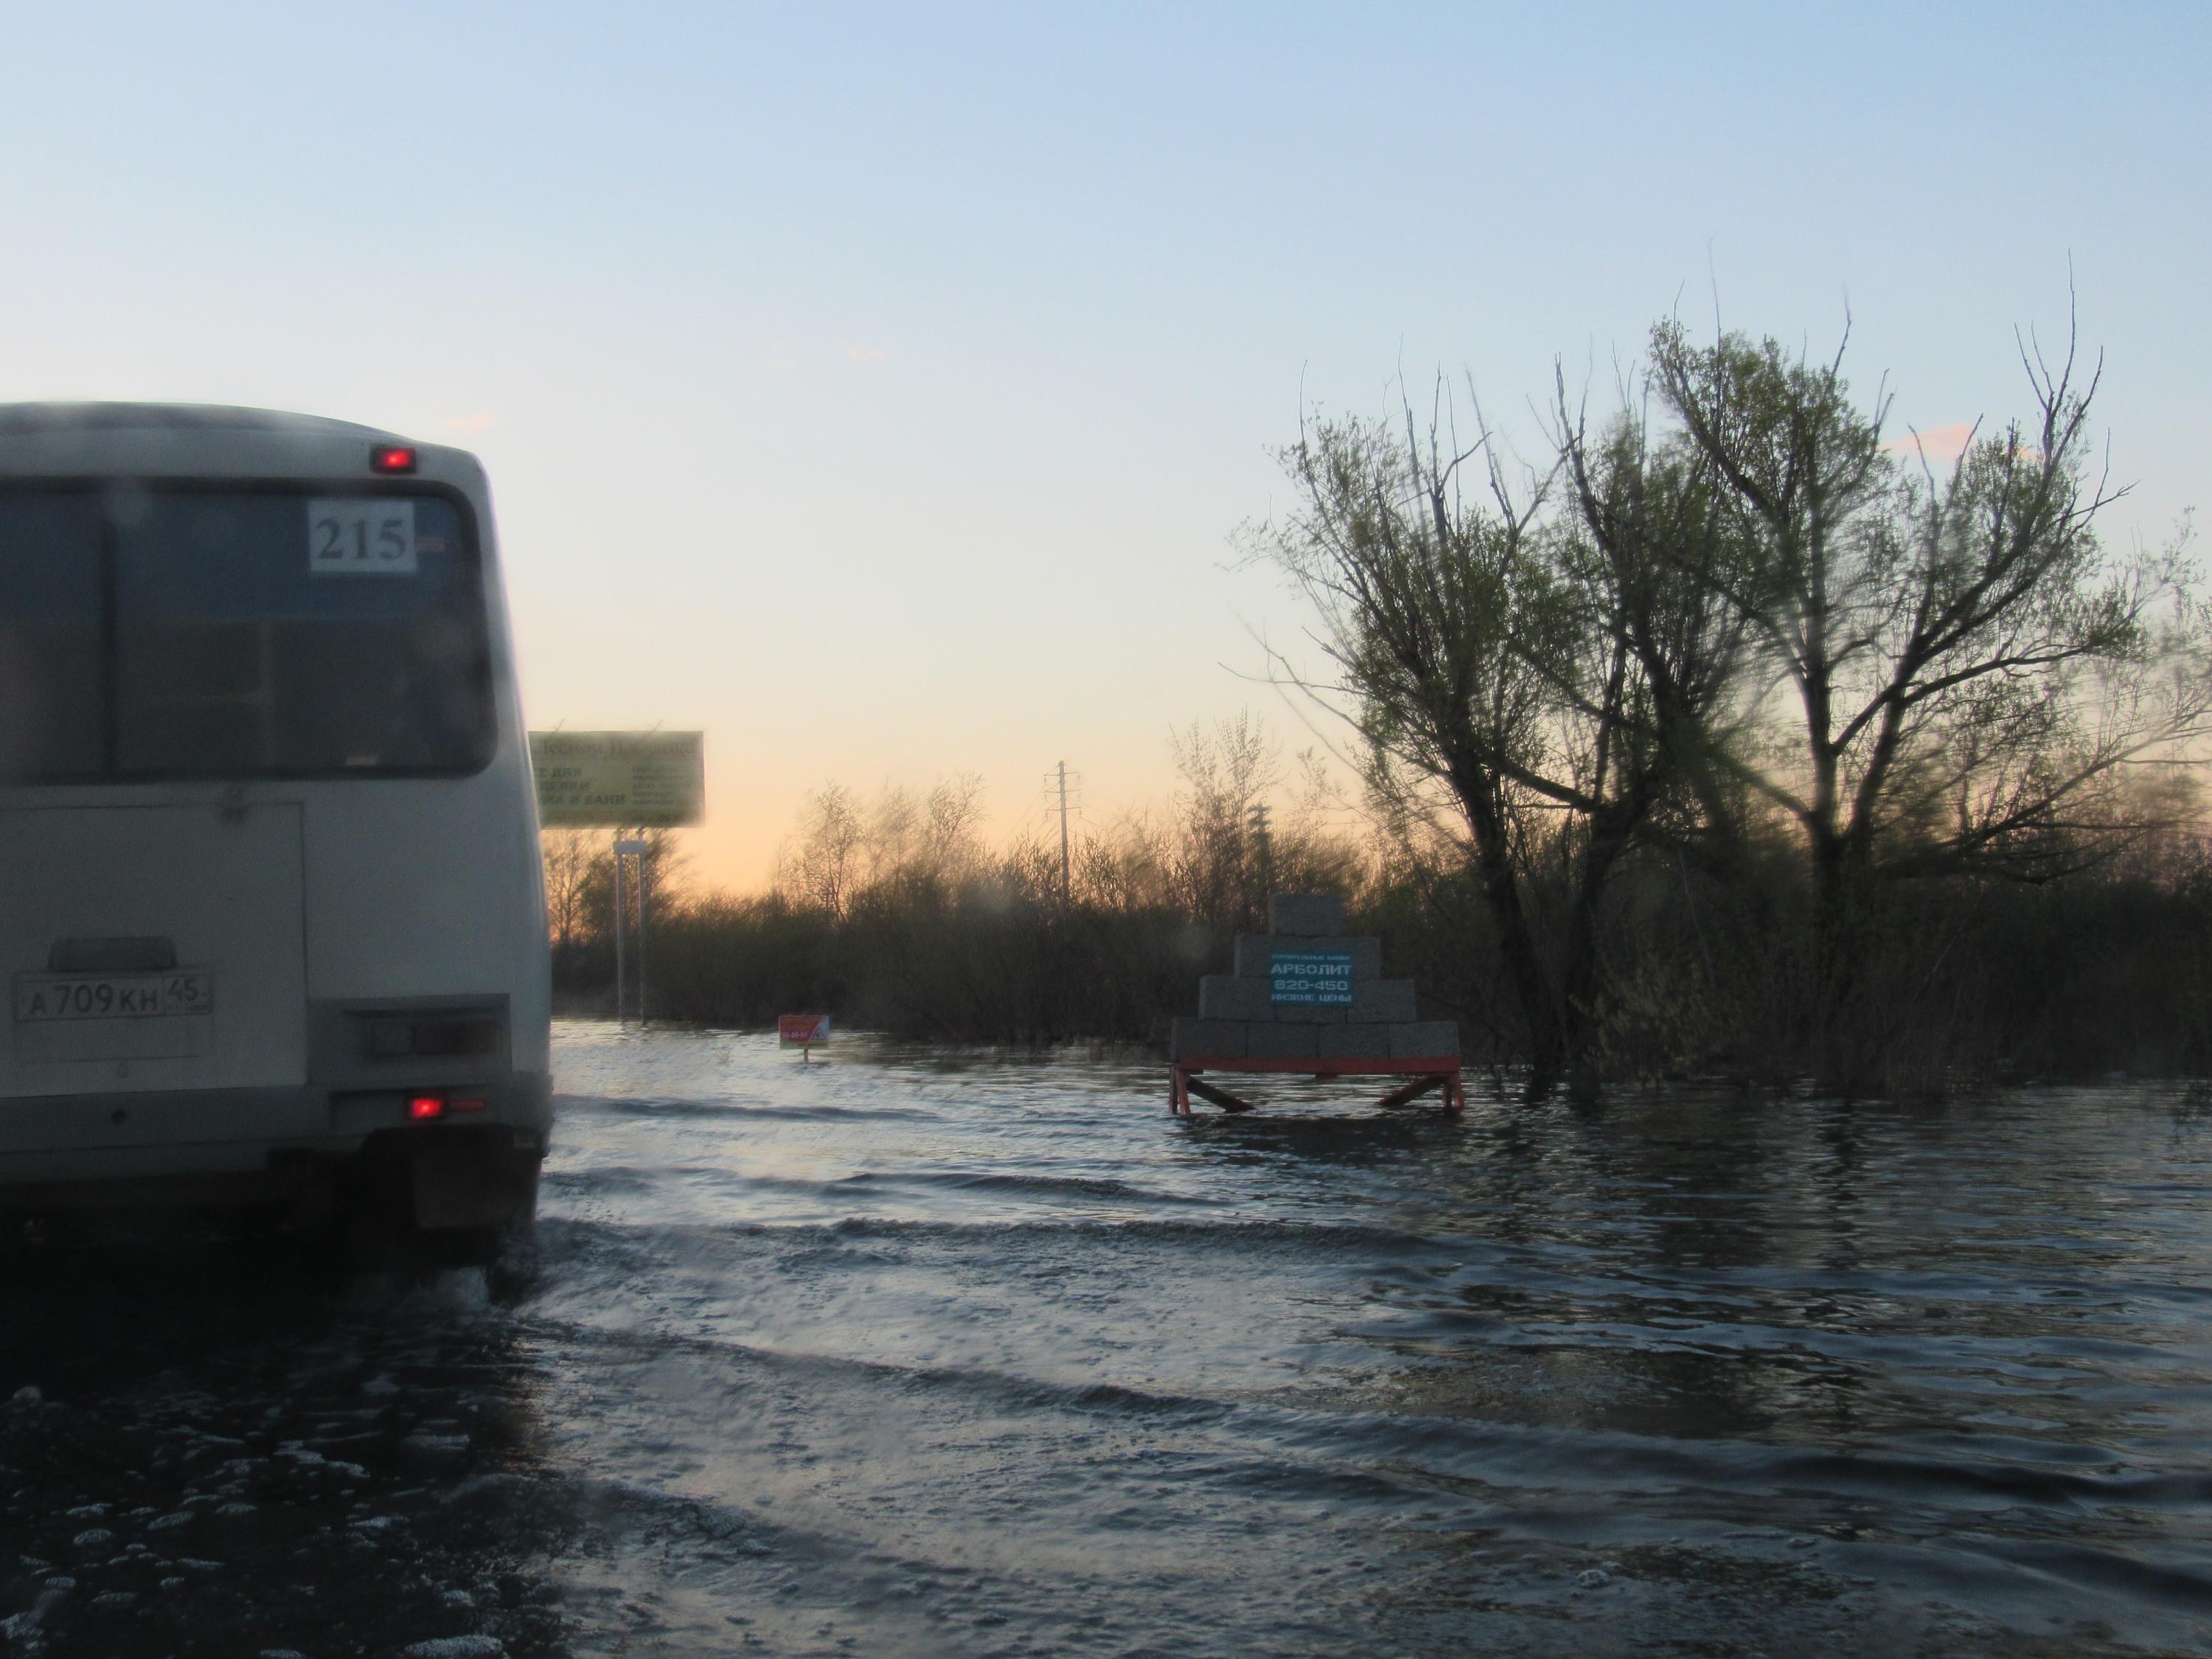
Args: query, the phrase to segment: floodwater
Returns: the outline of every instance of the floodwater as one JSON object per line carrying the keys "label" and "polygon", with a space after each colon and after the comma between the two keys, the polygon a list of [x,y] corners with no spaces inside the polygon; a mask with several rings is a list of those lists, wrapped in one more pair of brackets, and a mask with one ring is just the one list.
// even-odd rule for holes
{"label": "floodwater", "polygon": [[559,1142],[544,1193],[544,1275],[519,1301],[491,1302],[475,1277],[343,1285],[266,1243],[192,1243],[137,1266],[94,1252],[11,1268],[0,1305],[0,1653],[416,1655],[2063,1655],[2212,1650],[2212,1114],[2180,1091],[2071,1091],[1916,1109],[1651,1095],[1585,1115],[1478,1100],[1462,1121],[1420,1107],[1388,1116],[1305,1083],[1254,1117],[1170,1119],[1160,1067],[1081,1058],[1013,1061],[853,1046],[809,1066],[757,1036],[576,1026],[559,1033]]}

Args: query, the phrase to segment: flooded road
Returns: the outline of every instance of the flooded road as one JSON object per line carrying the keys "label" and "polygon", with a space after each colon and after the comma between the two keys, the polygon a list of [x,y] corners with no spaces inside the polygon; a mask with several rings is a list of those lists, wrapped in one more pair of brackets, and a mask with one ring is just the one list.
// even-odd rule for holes
{"label": "flooded road", "polygon": [[474,1277],[342,1285],[277,1244],[194,1243],[125,1275],[111,1255],[72,1254],[0,1289],[0,1653],[1098,1655],[2172,1653],[2212,1650],[2212,1118],[2178,1093],[2080,1090],[1917,1109],[1652,1095],[1587,1115],[1477,1102],[1466,1119],[1373,1113],[1301,1084],[1267,1115],[1170,1120],[1158,1066],[971,1060],[857,1046],[808,1068],[763,1037],[576,1026],[558,1032],[559,1128],[543,1201],[544,1276],[520,1301],[494,1304]]}

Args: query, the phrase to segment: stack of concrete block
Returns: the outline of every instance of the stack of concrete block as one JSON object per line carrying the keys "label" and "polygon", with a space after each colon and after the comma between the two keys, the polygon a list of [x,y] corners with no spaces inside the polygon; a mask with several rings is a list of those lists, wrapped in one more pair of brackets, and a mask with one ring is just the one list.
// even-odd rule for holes
{"label": "stack of concrete block", "polygon": [[1413,981],[1382,978],[1380,939],[1345,934],[1341,900],[1327,896],[1280,895],[1270,899],[1267,934],[1237,937],[1233,973],[1203,977],[1198,1017],[1173,1021],[1170,1055],[1173,1060],[1211,1060],[1231,1069],[1241,1060],[1342,1061],[1455,1058],[1461,1051],[1456,1022],[1418,1020]]}

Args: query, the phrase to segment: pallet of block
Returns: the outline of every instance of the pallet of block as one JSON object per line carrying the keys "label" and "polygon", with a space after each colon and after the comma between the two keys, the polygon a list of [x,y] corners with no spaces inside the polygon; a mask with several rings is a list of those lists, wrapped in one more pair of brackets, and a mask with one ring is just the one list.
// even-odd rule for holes
{"label": "pallet of block", "polygon": [[1232,972],[1202,978],[1197,1016],[1173,1021],[1170,1047],[1171,1109],[1186,1115],[1194,1096],[1233,1111],[1250,1110],[1250,1104],[1200,1075],[1206,1073],[1296,1073],[1321,1078],[1387,1075],[1407,1079],[1382,1102],[1393,1106],[1440,1090],[1449,1109],[1463,1109],[1464,1094],[1457,1022],[1419,1019],[1413,981],[1383,978],[1380,939],[1345,934],[1342,901],[1325,895],[1278,895],[1269,901],[1268,933],[1237,938]]}

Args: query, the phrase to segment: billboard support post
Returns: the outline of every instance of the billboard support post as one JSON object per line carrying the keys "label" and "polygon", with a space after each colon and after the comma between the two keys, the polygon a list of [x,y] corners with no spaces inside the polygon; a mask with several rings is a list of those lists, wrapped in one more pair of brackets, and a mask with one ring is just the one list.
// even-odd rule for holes
{"label": "billboard support post", "polygon": [[627,927],[627,896],[625,890],[622,832],[617,829],[614,841],[613,883],[616,1013],[618,1024],[626,1022],[627,1011],[625,999],[627,981],[625,941]]}
{"label": "billboard support post", "polygon": [[642,836],[626,837],[617,830],[614,844],[614,864],[617,919],[617,1013],[618,1022],[626,1022],[628,976],[625,971],[624,938],[628,922],[628,893],[625,888],[625,860],[635,860],[635,886],[637,908],[631,953],[635,958],[636,1009],[641,1028],[650,1022],[647,998],[647,936],[649,900],[648,860],[651,845]]}

